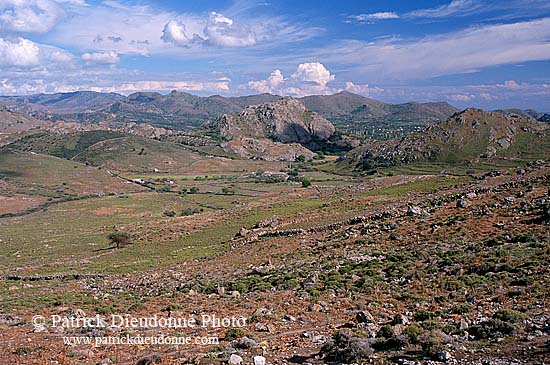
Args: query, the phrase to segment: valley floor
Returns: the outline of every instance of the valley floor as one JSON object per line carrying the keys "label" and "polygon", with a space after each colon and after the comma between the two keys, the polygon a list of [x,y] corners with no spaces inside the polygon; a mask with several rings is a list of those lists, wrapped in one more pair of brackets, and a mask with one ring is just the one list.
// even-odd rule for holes
{"label": "valley floor", "polygon": [[[518,170],[457,176],[445,175],[405,175],[368,177],[345,177],[314,170],[304,173],[314,184],[307,189],[296,183],[259,181],[266,173],[203,177],[165,176],[179,186],[197,187],[198,192],[181,194],[166,188],[164,192],[121,181],[113,186],[117,193],[55,201],[44,210],[23,210],[43,204],[46,198],[19,204],[1,205],[7,211],[25,213],[0,218],[2,257],[0,269],[0,355],[7,364],[213,364],[227,362],[235,351],[250,365],[257,354],[265,357],[268,363],[358,363],[542,364],[550,355],[550,229],[550,167],[541,162]],[[33,316],[130,315],[134,317],[197,317],[214,314],[219,317],[247,317],[246,327],[166,329],[157,328],[76,330],[33,326]],[[64,345],[63,336],[89,337],[162,336],[219,337],[219,344],[197,345]],[[116,249],[106,237],[114,230],[128,232],[134,242]]]}

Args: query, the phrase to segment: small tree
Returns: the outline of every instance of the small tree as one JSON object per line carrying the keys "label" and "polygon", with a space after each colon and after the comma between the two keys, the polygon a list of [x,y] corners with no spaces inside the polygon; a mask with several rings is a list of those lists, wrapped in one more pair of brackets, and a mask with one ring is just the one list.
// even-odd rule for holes
{"label": "small tree", "polygon": [[116,245],[116,247],[118,250],[121,246],[131,244],[131,237],[128,233],[119,231],[116,231],[109,234],[108,238],[109,238],[112,244]]}
{"label": "small tree", "polygon": [[199,188],[195,187],[191,187],[189,191],[190,194],[194,194],[199,192]]}
{"label": "small tree", "polygon": [[311,186],[311,184],[310,180],[304,177],[303,179],[302,177],[301,184],[302,182],[302,187],[306,188]]}
{"label": "small tree", "polygon": [[306,158],[304,155],[300,155],[296,157],[295,161],[298,162],[305,162]]}

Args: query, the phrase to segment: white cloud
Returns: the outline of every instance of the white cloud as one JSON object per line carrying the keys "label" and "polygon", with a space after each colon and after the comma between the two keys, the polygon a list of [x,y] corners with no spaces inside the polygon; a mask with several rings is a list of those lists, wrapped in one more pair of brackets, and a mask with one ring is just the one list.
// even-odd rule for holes
{"label": "white cloud", "polygon": [[67,52],[60,50],[53,50],[51,53],[50,58],[53,62],[60,63],[69,63],[73,61],[74,59],[73,55]]}
{"label": "white cloud", "polygon": [[244,47],[256,45],[259,40],[266,38],[266,34],[263,28],[257,25],[255,31],[251,25],[243,24],[237,24],[231,19],[219,13],[211,12],[201,33],[194,32],[191,37],[187,31],[185,23],[177,20],[170,20],[164,27],[161,39],[167,43],[172,43],[178,46],[189,46],[193,43],[205,45],[210,45],[224,47]]}
{"label": "white cloud", "polygon": [[73,85],[69,84],[65,85],[55,85],[55,92],[69,92],[87,90],[99,92],[114,92],[124,94],[128,94],[141,91],[150,91],[163,92],[175,90],[182,91],[205,92],[222,92],[230,90],[229,81],[197,81],[193,80],[185,81],[146,80],[145,80],[132,81],[134,82],[109,83],[107,82],[103,85],[79,84]]}
{"label": "white cloud", "polygon": [[68,12],[70,16],[65,17],[47,36],[48,41],[60,46],[73,48],[88,52],[106,52],[114,50],[119,54],[137,54],[147,56],[159,54],[198,59],[212,57],[211,47],[218,47],[218,56],[240,61],[244,56],[236,53],[235,48],[255,46],[265,49],[296,41],[302,41],[318,34],[319,29],[306,27],[301,24],[296,25],[288,23],[284,18],[276,16],[260,16],[244,18],[235,18],[218,12],[202,15],[159,10],[152,6],[123,3],[111,0],[100,2],[91,6],[83,6],[73,5]]}
{"label": "white cloud", "polygon": [[361,72],[371,80],[379,82],[383,76],[385,82],[389,79],[415,79],[476,71],[484,67],[530,61],[550,60],[550,17],[536,20],[506,24],[501,24],[472,27],[456,32],[430,36],[421,39],[411,40],[385,39],[373,42],[357,41],[345,41],[334,47],[327,47],[312,54],[312,56],[322,58],[329,61],[349,64],[357,71]]}
{"label": "white cloud", "polygon": [[38,66],[40,63],[40,50],[37,44],[27,39],[19,38],[15,41],[11,41],[0,38],[0,66],[24,68]]}
{"label": "white cloud", "polygon": [[379,20],[398,19],[399,15],[398,14],[394,12],[387,11],[385,12],[379,12],[367,14],[362,14],[352,15],[347,18],[349,19],[360,22],[367,22],[373,20]]}
{"label": "white cloud", "polygon": [[23,33],[45,33],[51,30],[54,26],[64,14],[63,8],[55,1],[51,0],[0,0],[0,31],[9,31]]}
{"label": "white cloud", "polygon": [[91,65],[111,65],[116,64],[120,61],[118,55],[114,50],[109,52],[100,52],[86,53],[82,54],[81,58],[86,64]]}
{"label": "white cloud", "polygon": [[494,100],[498,99],[498,97],[492,94],[488,93],[481,93],[477,96],[480,98],[486,100]]}
{"label": "white cloud", "polygon": [[212,11],[209,16],[207,24],[204,30],[204,34],[209,43],[220,46],[235,47],[254,46],[257,42],[256,34],[247,25],[236,25],[233,20],[228,18],[221,14]]}
{"label": "white cloud", "polygon": [[384,89],[377,87],[371,87],[370,88],[368,84],[354,84],[353,82],[349,81],[345,83],[345,89],[353,93],[355,93],[367,96],[373,93],[380,93],[384,91]]}
{"label": "white cloud", "polygon": [[475,98],[475,95],[461,94],[452,94],[448,96],[448,99],[455,101],[465,102],[470,101]]}
{"label": "white cloud", "polygon": [[164,27],[161,38],[165,42],[170,42],[176,45],[181,46],[187,46],[191,43],[191,39],[187,36],[186,31],[185,24],[182,23],[176,20],[172,20],[167,23]]}
{"label": "white cloud", "polygon": [[474,11],[479,9],[484,5],[478,0],[453,0],[448,4],[433,8],[416,10],[405,14],[405,17],[422,18],[440,18],[452,16],[462,16],[470,14]]}
{"label": "white cloud", "polygon": [[261,93],[275,93],[280,84],[284,81],[284,77],[280,70],[276,68],[270,75],[266,80],[253,81],[249,81],[247,85],[251,89]]}
{"label": "white cloud", "polygon": [[328,82],[334,80],[335,76],[331,74],[329,70],[326,69],[324,65],[318,62],[312,62],[308,63],[303,63],[299,65],[296,71],[291,77],[297,80],[307,82],[313,82],[323,87],[325,87]]}
{"label": "white cloud", "polygon": [[329,87],[327,84],[335,79],[335,76],[331,74],[329,70],[322,64],[318,62],[301,63],[289,78],[285,78],[279,69],[274,70],[266,80],[260,80],[250,81],[245,85],[248,89],[260,92],[272,93],[284,95],[302,96],[316,94],[331,94],[340,90]]}
{"label": "white cloud", "polygon": [[513,80],[508,80],[504,82],[503,86],[510,89],[520,89],[522,86],[515,81]]}

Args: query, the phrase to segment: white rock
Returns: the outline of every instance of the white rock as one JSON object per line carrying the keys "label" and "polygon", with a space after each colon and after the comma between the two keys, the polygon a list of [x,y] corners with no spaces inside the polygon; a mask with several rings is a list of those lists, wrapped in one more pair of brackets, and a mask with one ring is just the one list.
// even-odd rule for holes
{"label": "white rock", "polygon": [[264,365],[266,364],[266,360],[265,357],[261,356],[257,355],[259,356],[254,356],[253,360],[254,364],[255,365]]}
{"label": "white rock", "polygon": [[241,365],[243,361],[242,357],[238,356],[240,355],[232,354],[229,359],[229,365]]}

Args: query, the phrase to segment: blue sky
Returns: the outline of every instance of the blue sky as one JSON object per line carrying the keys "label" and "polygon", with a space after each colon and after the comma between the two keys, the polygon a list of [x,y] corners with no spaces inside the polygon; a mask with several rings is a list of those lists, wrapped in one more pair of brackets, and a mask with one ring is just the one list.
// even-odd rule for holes
{"label": "blue sky", "polygon": [[175,89],[202,95],[240,95],[264,92],[296,96],[333,93],[346,90],[388,102],[421,101],[446,101],[459,107],[475,106],[489,109],[513,107],[550,111],[550,0],[511,0],[333,1],[207,0],[201,1],[103,0],[0,0],[0,94],[24,94],[89,90],[128,94],[140,90],[167,92]]}

